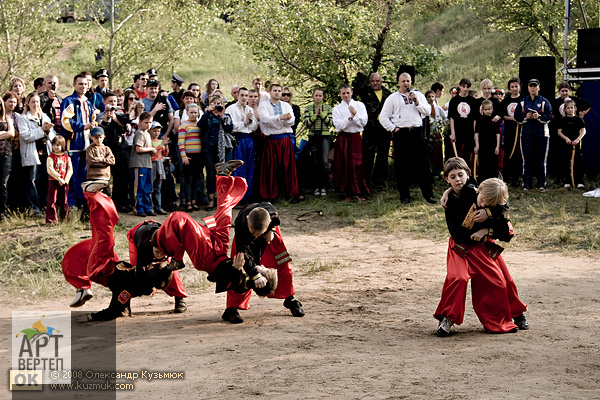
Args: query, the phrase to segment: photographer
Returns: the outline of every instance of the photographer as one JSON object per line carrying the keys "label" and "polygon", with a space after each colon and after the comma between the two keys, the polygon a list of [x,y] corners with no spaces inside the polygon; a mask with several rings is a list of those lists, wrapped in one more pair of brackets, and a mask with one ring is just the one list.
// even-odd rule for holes
{"label": "photographer", "polygon": [[[48,75],[44,77],[44,85],[45,91],[40,94],[40,104],[42,112],[49,117],[50,121],[54,124],[54,132],[60,135],[60,110],[62,99],[57,93],[57,89],[59,85],[59,81],[57,75]],[[47,201],[48,187],[48,173],[45,167],[48,155],[52,153],[51,139],[44,138],[37,141],[36,144],[42,167],[37,169],[36,176],[36,186],[39,198],[39,203],[42,208],[46,205]]]}
{"label": "photographer", "polygon": [[110,167],[113,180],[112,197],[118,211],[125,212],[130,211],[132,204],[129,173],[129,158],[131,147],[127,142],[126,136],[129,132],[130,117],[128,113],[124,113],[121,107],[117,106],[117,98],[116,94],[110,92],[104,96],[105,112],[99,115],[100,125],[104,130],[105,134],[104,144],[111,150],[115,158],[115,164]]}
{"label": "photographer", "polygon": [[211,211],[215,208],[214,198],[216,187],[216,174],[215,163],[224,162],[232,160],[233,146],[231,133],[233,129],[233,123],[230,115],[225,113],[224,105],[220,96],[212,96],[209,100],[209,105],[198,123],[201,133],[202,152],[206,166],[207,176],[206,181],[208,197],[209,201],[205,211]]}

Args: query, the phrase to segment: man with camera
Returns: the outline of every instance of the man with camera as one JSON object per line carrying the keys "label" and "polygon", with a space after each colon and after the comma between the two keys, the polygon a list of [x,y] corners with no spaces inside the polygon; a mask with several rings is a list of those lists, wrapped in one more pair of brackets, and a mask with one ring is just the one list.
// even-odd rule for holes
{"label": "man with camera", "polygon": [[44,83],[45,91],[40,96],[40,103],[42,110],[50,119],[54,125],[54,130],[59,135],[61,126],[60,123],[60,106],[62,102],[62,97],[57,94],[57,90],[59,86],[59,81],[57,75],[47,75],[44,79]]}
{"label": "man with camera", "polygon": [[127,142],[125,136],[128,132],[128,125],[130,122],[129,114],[122,112],[122,108],[117,105],[117,98],[116,94],[110,92],[104,95],[105,112],[99,115],[100,125],[104,130],[105,134],[104,144],[111,150],[115,158],[115,164],[110,166],[113,179],[112,197],[117,210],[121,212],[126,212],[130,211],[134,200],[130,198],[133,190],[130,190],[129,165],[130,147]]}

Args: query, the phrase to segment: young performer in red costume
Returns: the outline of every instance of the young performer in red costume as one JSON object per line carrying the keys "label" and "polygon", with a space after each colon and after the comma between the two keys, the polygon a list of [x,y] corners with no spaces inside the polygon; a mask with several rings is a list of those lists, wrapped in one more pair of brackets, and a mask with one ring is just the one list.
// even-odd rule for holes
{"label": "young performer in red costume", "polygon": [[[446,219],[450,234],[447,262],[447,274],[442,293],[442,297],[434,315],[440,322],[437,332],[438,336],[448,336],[452,325],[462,323],[464,316],[465,300],[468,281],[472,279],[472,293],[474,310],[488,333],[496,333],[515,332],[519,329],[529,329],[523,314],[527,307],[518,298],[516,288],[506,266],[495,245],[488,245],[488,239],[502,233],[501,224],[494,224],[494,218],[488,221],[488,226],[467,223],[469,211],[477,201],[481,207],[485,201],[478,199],[474,184],[468,182],[470,170],[464,159],[454,157],[445,162],[444,171],[445,178],[452,186],[447,197],[446,210]],[[503,233],[512,235],[512,230],[508,224],[508,231]],[[515,323],[511,322],[514,315]]]}
{"label": "young performer in red costume", "polygon": [[[256,275],[256,271],[261,265],[272,271],[277,271],[278,281],[277,289],[267,297],[285,299],[283,305],[290,310],[293,316],[298,317],[304,316],[302,305],[298,300],[294,298],[295,291],[292,281],[292,271],[290,266],[291,258],[284,243],[279,226],[280,222],[277,211],[270,202],[250,204],[240,211],[235,221],[235,234],[232,254],[239,253],[246,255],[246,263],[244,267],[250,278]],[[227,294],[227,307],[221,318],[232,323],[242,323],[243,321],[237,310],[246,310],[250,308],[251,291],[242,292],[230,290]],[[256,284],[261,284],[258,279]]]}
{"label": "young performer in red costume", "polygon": [[[108,286],[114,294],[108,309],[88,315],[88,320],[109,320],[130,313],[129,305],[132,297],[151,294],[154,288],[166,288],[172,280],[172,272],[183,267],[183,252],[187,251],[195,267],[209,273],[208,279],[217,283],[217,292],[231,288],[244,292],[253,287],[259,295],[266,295],[276,288],[276,277],[264,269],[266,283],[259,288],[246,278],[241,270],[244,263],[244,257],[236,257],[235,261],[226,256],[229,240],[229,229],[231,225],[231,210],[244,195],[246,188],[245,179],[226,176],[218,176],[217,188],[220,199],[215,217],[216,227],[210,229],[200,225],[184,213],[173,213],[151,237],[154,258],[161,261],[148,265],[135,267],[128,263],[120,262],[114,250],[113,228],[118,220],[117,212],[112,200],[102,193],[85,193],[90,210],[90,219],[92,227],[92,238],[77,244],[67,251],[63,260],[63,272],[66,279],[76,287],[89,287],[91,281]],[[231,161],[221,168],[229,174],[235,167],[236,161]],[[173,260],[168,262],[166,256],[173,256]]]}

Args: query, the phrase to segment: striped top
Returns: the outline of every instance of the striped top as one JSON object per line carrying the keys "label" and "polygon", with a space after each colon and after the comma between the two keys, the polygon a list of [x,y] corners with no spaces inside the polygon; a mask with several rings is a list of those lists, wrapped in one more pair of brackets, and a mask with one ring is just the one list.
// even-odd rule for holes
{"label": "striped top", "polygon": [[181,156],[187,156],[187,154],[197,154],[201,152],[201,131],[196,122],[191,122],[187,121],[181,125],[178,132],[178,145]]}

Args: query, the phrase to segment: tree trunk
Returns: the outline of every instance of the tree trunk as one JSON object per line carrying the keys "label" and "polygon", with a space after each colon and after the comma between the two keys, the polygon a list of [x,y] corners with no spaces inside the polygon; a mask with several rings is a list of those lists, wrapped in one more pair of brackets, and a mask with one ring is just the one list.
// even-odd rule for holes
{"label": "tree trunk", "polygon": [[381,65],[383,56],[383,51],[387,35],[390,29],[391,21],[392,10],[393,6],[392,4],[392,0],[386,0],[385,9],[386,16],[385,23],[383,27],[379,33],[376,41],[374,44],[375,51],[374,55],[372,59],[372,68],[370,72],[377,72],[380,65]]}

